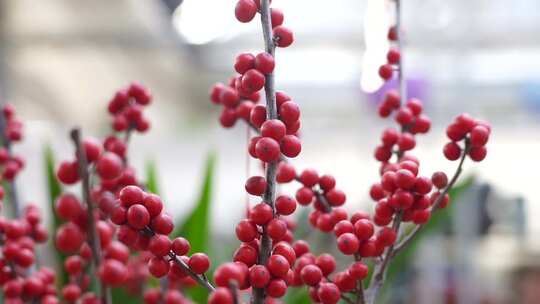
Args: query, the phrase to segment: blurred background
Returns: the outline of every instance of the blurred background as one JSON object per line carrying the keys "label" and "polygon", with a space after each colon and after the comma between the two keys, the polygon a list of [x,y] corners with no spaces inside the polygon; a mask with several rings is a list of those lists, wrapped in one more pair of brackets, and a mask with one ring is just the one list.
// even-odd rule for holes
{"label": "blurred background", "polygon": [[[0,94],[2,102],[13,102],[26,125],[24,142],[14,149],[27,159],[27,167],[19,179],[21,198],[46,205],[47,191],[43,150],[50,144],[58,160],[73,154],[67,134],[71,126],[82,126],[86,135],[102,136],[108,133],[110,120],[105,107],[113,93],[135,79],[152,89],[154,102],[147,112],[153,127],[146,136],[134,136],[129,157],[141,172],[149,161],[156,163],[161,191],[169,209],[178,219],[186,216],[197,201],[204,172],[205,159],[213,150],[217,156],[212,205],[212,227],[215,237],[231,237],[235,222],[241,217],[246,200],[243,189],[245,177],[259,169],[256,163],[246,164],[246,127],[240,124],[230,131],[220,128],[218,121],[219,110],[208,101],[208,89],[214,82],[225,81],[233,74],[233,59],[239,52],[257,52],[264,47],[259,23],[241,24],[234,19],[234,0],[183,0],[144,0],[52,0],[48,1],[0,0]],[[467,162],[464,176],[471,177],[450,217],[416,249],[417,264],[406,264],[408,270],[396,276],[396,287],[387,299],[393,303],[538,303],[540,296],[530,286],[540,286],[540,243],[536,237],[540,231],[540,192],[538,188],[540,160],[540,2],[535,0],[420,1],[402,1],[406,45],[404,59],[410,95],[424,99],[427,113],[435,123],[429,135],[419,137],[416,153],[422,160],[421,174],[429,175],[438,170],[453,172],[455,165],[442,157],[446,126],[462,111],[491,122],[493,129],[486,160],[480,164]],[[386,0],[287,1],[274,0],[272,5],[285,11],[285,25],[295,31],[295,45],[277,51],[277,88],[286,91],[302,108],[303,153],[293,162],[300,168],[313,167],[321,172],[334,174],[348,197],[347,209],[371,209],[367,187],[378,178],[378,166],[372,155],[381,129],[392,122],[379,119],[376,114],[377,92],[382,84],[376,72],[387,51],[386,33],[392,12]],[[405,287],[416,286],[414,296],[400,296]]]}

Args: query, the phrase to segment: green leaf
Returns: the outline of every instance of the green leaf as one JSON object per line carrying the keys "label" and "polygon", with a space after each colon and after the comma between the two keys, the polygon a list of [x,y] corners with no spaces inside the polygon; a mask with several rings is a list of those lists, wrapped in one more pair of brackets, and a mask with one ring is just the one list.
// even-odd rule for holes
{"label": "green leaf", "polygon": [[[213,189],[213,179],[215,168],[215,160],[216,158],[214,153],[210,153],[207,159],[202,186],[198,200],[193,210],[183,223],[179,224],[175,230],[171,233],[171,238],[175,238],[181,236],[189,240],[191,245],[191,252],[209,252],[208,247],[208,242],[210,238],[210,211],[211,197]],[[194,287],[186,292],[196,303],[207,303],[208,292],[204,289],[200,287]]]}
{"label": "green leaf", "polygon": [[421,241],[431,234],[442,231],[449,224],[454,213],[456,203],[459,203],[458,197],[473,184],[474,177],[468,177],[462,182],[455,186],[449,191],[450,203],[449,207],[433,213],[432,218],[426,223],[424,227],[403,251],[402,251],[394,258],[389,266],[385,285],[382,291],[381,298],[383,298],[386,290],[390,290],[390,287],[399,274],[404,273],[412,266],[412,262],[418,250]]}
{"label": "green leaf", "polygon": [[[52,215],[52,220],[51,225],[49,228],[50,239],[53,240],[54,233],[62,223],[61,219],[56,214],[54,205],[57,198],[62,192],[62,187],[56,177],[55,170],[55,164],[54,155],[50,145],[46,145],[44,153],[44,157],[46,166],[46,173],[49,203],[50,211]],[[68,275],[63,266],[65,260],[67,256],[55,249],[57,264],[57,282],[57,286],[63,286],[68,280]],[[51,240],[51,245],[54,249],[54,245]]]}
{"label": "green leaf", "polygon": [[152,193],[157,194],[159,194],[159,187],[158,182],[156,165],[154,161],[148,161],[146,164],[146,182],[147,190]]}
{"label": "green leaf", "polygon": [[135,295],[128,293],[126,289],[124,288],[113,288],[111,291],[112,299],[112,303],[121,303],[138,304],[142,304],[143,300],[141,296],[139,295]]}
{"label": "green leaf", "polygon": [[307,304],[308,304],[312,303],[311,299],[309,296],[307,288],[303,287],[298,287],[300,288],[289,288],[289,289],[286,295],[283,300],[284,303]]}

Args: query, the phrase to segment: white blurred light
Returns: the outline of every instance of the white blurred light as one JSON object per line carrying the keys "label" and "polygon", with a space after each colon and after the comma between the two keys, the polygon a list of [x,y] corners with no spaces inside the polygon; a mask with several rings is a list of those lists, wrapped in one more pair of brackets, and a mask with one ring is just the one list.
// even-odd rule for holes
{"label": "white blurred light", "polygon": [[218,38],[233,34],[238,27],[236,26],[237,22],[233,15],[236,0],[185,0],[183,4],[174,11],[173,18],[173,25],[177,30],[186,40],[189,44],[203,44],[208,43]]}
{"label": "white blurred light", "polygon": [[389,43],[387,39],[387,34],[389,27],[388,11],[386,5],[386,1],[376,0],[368,0],[366,10],[364,21],[364,36],[366,48],[362,62],[362,74],[360,83],[363,90],[368,93],[376,91],[384,84],[378,73],[379,67],[386,62],[386,53],[389,48]]}

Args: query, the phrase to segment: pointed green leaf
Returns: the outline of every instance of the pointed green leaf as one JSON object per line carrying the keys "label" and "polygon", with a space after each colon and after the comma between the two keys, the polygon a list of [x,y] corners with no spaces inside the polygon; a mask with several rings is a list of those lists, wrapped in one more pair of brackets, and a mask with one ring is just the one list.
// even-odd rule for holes
{"label": "pointed green leaf", "polygon": [[[191,252],[209,252],[208,247],[208,242],[210,238],[210,211],[211,197],[213,189],[213,179],[215,168],[215,154],[211,152],[207,158],[202,186],[198,200],[193,210],[183,223],[177,225],[177,227],[171,235],[171,239],[181,236],[189,240],[191,245]],[[208,295],[206,290],[197,286],[185,292],[197,303],[206,303]]]}
{"label": "pointed green leaf", "polygon": [[[61,219],[56,214],[54,205],[56,199],[62,192],[62,187],[56,177],[55,170],[55,165],[54,154],[49,144],[45,148],[44,157],[46,166],[47,184],[48,188],[50,212],[51,212],[52,216],[51,226],[49,228],[50,240],[54,239],[54,233],[62,223]],[[57,286],[63,286],[68,280],[68,275],[63,266],[66,255],[55,249],[56,254],[57,266],[58,267],[57,272],[59,274],[57,277]],[[50,246],[54,247],[53,241]]]}
{"label": "pointed green leaf", "polygon": [[159,185],[157,176],[157,172],[156,165],[154,161],[148,161],[146,164],[146,182],[147,190],[152,193],[157,194],[159,194]]}

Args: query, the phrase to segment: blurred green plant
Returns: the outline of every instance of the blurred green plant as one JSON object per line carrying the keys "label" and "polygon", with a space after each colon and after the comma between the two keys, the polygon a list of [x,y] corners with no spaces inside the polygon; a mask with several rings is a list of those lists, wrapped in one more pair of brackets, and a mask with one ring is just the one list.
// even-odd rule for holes
{"label": "blurred green plant", "polygon": [[[210,253],[208,242],[210,238],[210,208],[212,197],[213,187],[214,189],[213,181],[215,170],[215,165],[216,157],[214,152],[210,152],[206,161],[202,185],[196,205],[189,216],[183,222],[175,226],[178,227],[172,232],[171,237],[173,239],[181,236],[189,240],[191,245],[191,252],[199,252]],[[186,291],[186,294],[197,303],[206,303],[208,296],[208,290],[197,286]]]}
{"label": "blurred green plant", "polygon": [[[55,202],[57,198],[62,192],[62,187],[56,177],[55,168],[55,163],[54,154],[51,147],[47,144],[44,150],[44,159],[46,167],[46,173],[48,193],[49,205],[52,218],[51,224],[49,228],[49,242],[51,247],[55,249],[54,240],[54,235],[58,228],[62,223],[61,219],[58,216],[55,211]],[[68,275],[63,266],[66,255],[57,250],[54,250],[57,264],[56,270],[57,274],[57,286],[64,286],[67,281],[68,283]]]}

